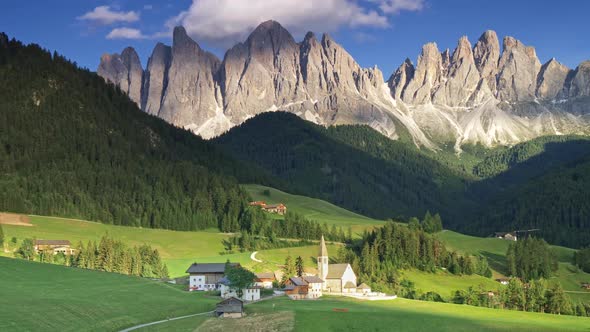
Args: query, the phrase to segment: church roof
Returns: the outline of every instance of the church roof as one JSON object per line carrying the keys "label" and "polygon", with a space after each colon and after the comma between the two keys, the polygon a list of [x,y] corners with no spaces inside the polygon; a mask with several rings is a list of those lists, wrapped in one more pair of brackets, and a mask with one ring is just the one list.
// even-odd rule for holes
{"label": "church roof", "polygon": [[320,244],[320,248],[319,257],[328,256],[328,254],[324,239],[324,237],[322,234]]}
{"label": "church roof", "polygon": [[345,264],[329,264],[328,269],[328,275],[327,273],[326,279],[341,279],[345,272],[349,264],[343,263]]}
{"label": "church roof", "polygon": [[363,283],[362,283],[356,288],[361,289],[370,289],[370,288],[367,284]]}

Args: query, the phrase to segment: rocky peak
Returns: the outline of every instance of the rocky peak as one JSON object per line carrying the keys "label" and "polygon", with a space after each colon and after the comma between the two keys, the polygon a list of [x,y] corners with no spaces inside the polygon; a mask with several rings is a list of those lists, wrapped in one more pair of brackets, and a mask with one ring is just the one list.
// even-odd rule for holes
{"label": "rocky peak", "polygon": [[170,67],[172,52],[171,47],[165,45],[161,43],[157,43],[149,59],[144,76],[144,83],[142,101],[142,109],[149,114],[158,115],[161,106],[161,102],[167,86],[168,80],[168,71]]}
{"label": "rocky peak", "polygon": [[404,90],[409,82],[413,79],[415,69],[413,64],[409,58],[406,58],[404,62],[398,68],[390,77],[387,83],[391,91],[392,96],[396,99],[400,99],[403,94]]}
{"label": "rocky peak", "polygon": [[496,32],[492,30],[488,30],[481,35],[473,50],[473,54],[476,66],[481,76],[486,82],[489,88],[493,93],[496,89],[496,80],[497,68],[500,55],[500,50],[499,41]]}
{"label": "rocky peak", "polygon": [[270,20],[260,24],[249,36],[246,42],[252,51],[263,50],[272,50],[276,55],[283,48],[292,47],[296,45],[296,43],[292,35],[281,25],[277,21]]}
{"label": "rocky peak", "polygon": [[143,70],[138,56],[135,50],[127,46],[121,54],[103,54],[97,71],[100,76],[120,87],[123,91],[127,93],[132,100],[141,106],[141,89],[143,77]]}
{"label": "rocky peak", "polygon": [[570,71],[570,69],[553,58],[543,65],[540,70],[537,81],[537,85],[536,94],[539,99],[554,99],[562,90],[567,77]]}
{"label": "rocky peak", "polygon": [[437,47],[436,43],[428,43],[423,46],[421,54],[418,59],[417,65],[414,74],[413,78],[406,87],[402,96],[403,101],[407,103],[418,104],[422,104],[431,102],[431,91],[440,84],[442,73],[442,57]]}
{"label": "rocky peak", "polygon": [[503,40],[504,49],[498,65],[497,88],[497,96],[500,100],[509,101],[529,101],[535,98],[537,83],[537,77],[541,67],[534,48],[525,45],[520,41],[508,36]]}
{"label": "rocky peak", "polygon": [[580,64],[572,74],[570,80],[566,83],[566,87],[568,94],[570,98],[590,96],[590,61],[585,61]]}

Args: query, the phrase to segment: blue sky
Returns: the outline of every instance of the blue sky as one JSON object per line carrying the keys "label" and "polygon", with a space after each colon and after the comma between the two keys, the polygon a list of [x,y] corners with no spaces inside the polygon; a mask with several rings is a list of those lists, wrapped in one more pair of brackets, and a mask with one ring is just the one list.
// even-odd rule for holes
{"label": "blue sky", "polygon": [[484,30],[491,29],[496,30],[500,38],[509,34],[536,48],[542,63],[553,57],[572,68],[584,60],[590,59],[590,28],[589,24],[590,2],[582,0],[540,1],[499,0],[495,1],[459,0],[234,0],[188,0],[166,1],[144,0],[86,0],[82,1],[64,0],[23,0],[3,2],[0,14],[0,30],[27,43],[34,42],[64,55],[82,66],[95,70],[101,54],[119,52],[126,46],[133,46],[138,52],[144,66],[156,42],[171,43],[171,27],[178,24],[185,25],[191,36],[204,47],[222,57],[226,47],[244,38],[257,23],[271,18],[283,23],[299,41],[308,29],[320,34],[326,30],[352,54],[363,67],[377,65],[387,78],[407,56],[415,62],[423,43],[435,41],[441,49],[454,48],[460,36],[467,35],[473,44]]}

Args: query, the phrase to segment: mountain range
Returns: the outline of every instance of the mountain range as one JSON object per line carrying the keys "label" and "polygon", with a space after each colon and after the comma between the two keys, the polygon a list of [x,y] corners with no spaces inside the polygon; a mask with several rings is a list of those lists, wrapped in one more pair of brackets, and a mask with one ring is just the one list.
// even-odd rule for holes
{"label": "mountain range", "polygon": [[205,138],[212,138],[260,113],[280,110],[293,113],[304,119],[321,125],[366,124],[393,140],[408,133],[415,144],[433,150],[451,146],[459,153],[465,144],[480,144],[484,146],[511,145],[545,135],[590,134],[590,61],[583,62],[573,70],[553,59],[541,65],[534,48],[512,37],[504,37],[501,47],[495,31],[485,31],[473,46],[465,36],[460,38],[455,50],[439,50],[435,42],[424,45],[416,64],[407,58],[387,80],[378,68],[362,68],[347,51],[326,33],[319,39],[310,31],[301,42],[296,42],[292,35],[276,21],[268,21],[259,25],[245,41],[229,49],[222,60],[203,49],[180,27],[174,28],[172,48],[158,42],[144,70],[135,49],[128,47],[120,54],[106,54],[102,56],[97,73],[117,85],[146,112],[157,116],[174,125],[186,128]]}

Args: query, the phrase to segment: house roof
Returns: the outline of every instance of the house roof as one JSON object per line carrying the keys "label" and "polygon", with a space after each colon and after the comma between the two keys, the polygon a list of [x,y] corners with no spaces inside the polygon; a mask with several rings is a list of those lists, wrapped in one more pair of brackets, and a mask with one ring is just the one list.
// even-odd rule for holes
{"label": "house roof", "polygon": [[216,304],[219,304],[217,305],[228,304],[234,302],[244,303],[243,302],[243,301],[238,298],[234,297],[230,297],[226,299]]}
{"label": "house roof", "polygon": [[349,281],[344,285],[344,288],[349,289],[356,288],[356,286],[353,282]]}
{"label": "house roof", "polygon": [[[217,303],[215,311],[219,313],[219,312],[226,313],[241,313],[243,310],[243,301],[235,297],[230,297],[218,303]],[[240,306],[235,306],[235,304],[239,305]]]}
{"label": "house roof", "polygon": [[264,207],[267,209],[269,209],[285,207],[285,205],[280,203],[278,204],[268,204]]}
{"label": "house roof", "polygon": [[[226,263],[194,263],[187,269],[186,273],[220,273],[224,274],[225,270]],[[230,263],[230,266],[236,266],[240,264],[234,263]]]}
{"label": "house roof", "polygon": [[341,279],[344,274],[349,264],[345,263],[343,264],[329,264],[328,269],[328,275],[327,273],[326,279]]}
{"label": "house roof", "polygon": [[296,277],[291,277],[290,280],[293,284],[293,285],[297,286],[301,286],[308,285],[308,282],[303,279],[304,278]]}
{"label": "house roof", "polygon": [[304,276],[303,279],[308,283],[323,283],[323,280],[320,278],[316,276]]}
{"label": "house roof", "polygon": [[368,284],[362,283],[356,288],[361,289],[370,289],[370,286],[366,285]]}
{"label": "house roof", "polygon": [[275,279],[275,277],[274,273],[270,272],[268,273],[257,273],[256,276],[259,279]]}
{"label": "house roof", "polygon": [[71,245],[70,241],[68,240],[34,240],[34,245]]}
{"label": "house roof", "polygon": [[327,257],[328,255],[328,254],[324,238],[323,234],[321,237],[320,244],[320,251],[318,256],[321,257]]}

